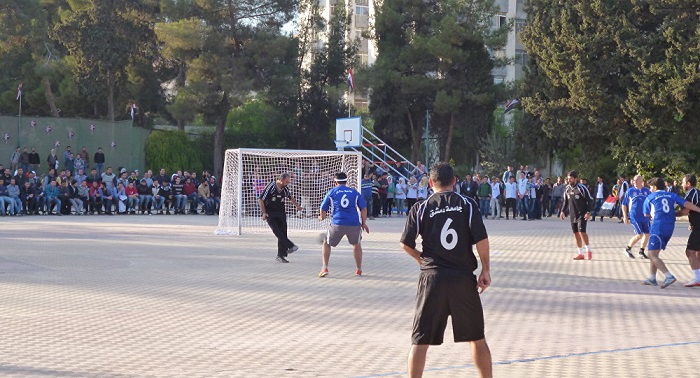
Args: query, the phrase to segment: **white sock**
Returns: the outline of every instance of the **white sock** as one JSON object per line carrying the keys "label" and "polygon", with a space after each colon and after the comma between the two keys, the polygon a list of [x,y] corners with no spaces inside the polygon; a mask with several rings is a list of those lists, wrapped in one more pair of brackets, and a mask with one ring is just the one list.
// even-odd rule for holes
{"label": "white sock", "polygon": [[694,276],[696,281],[700,281],[700,269],[695,269],[697,270],[693,270]]}
{"label": "white sock", "polygon": [[673,276],[670,271],[669,271],[665,273],[666,278],[672,278]]}
{"label": "white sock", "polygon": [[651,281],[655,281],[656,279],[656,275],[654,274],[655,275],[650,275],[649,278]]}
{"label": "white sock", "polygon": [[583,249],[581,248],[577,248],[578,253],[579,255],[583,255],[584,253],[583,254]]}
{"label": "white sock", "polygon": [[585,245],[585,250],[586,252],[590,252],[591,250],[589,246],[590,245]]}

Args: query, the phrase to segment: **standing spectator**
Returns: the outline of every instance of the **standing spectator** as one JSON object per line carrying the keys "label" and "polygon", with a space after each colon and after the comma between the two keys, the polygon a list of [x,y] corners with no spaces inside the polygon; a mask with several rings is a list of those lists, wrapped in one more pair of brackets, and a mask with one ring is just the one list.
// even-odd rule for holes
{"label": "standing spectator", "polygon": [[461,187],[460,191],[463,196],[468,197],[474,199],[478,204],[478,194],[479,184],[473,180],[472,176],[469,174],[465,176],[465,180],[461,183]]}
{"label": "standing spectator", "polygon": [[[603,176],[598,176],[594,191],[595,195],[595,202],[594,209],[591,216],[591,221],[595,223],[595,219],[599,214],[600,210],[603,204],[609,195],[610,195],[608,186],[604,182]],[[602,222],[604,217],[600,215],[600,221]]]}
{"label": "standing spectator", "polygon": [[74,172],[75,166],[75,159],[73,153],[69,153],[68,157],[65,161],[64,163],[65,165],[65,170],[71,172],[71,173]]}
{"label": "standing spectator", "polygon": [[380,204],[379,190],[381,185],[377,176],[374,173],[372,176],[373,181],[372,192],[372,205],[373,213],[369,215],[372,217],[379,217],[381,209]]}
{"label": "standing spectator", "polygon": [[78,154],[83,161],[84,163],[84,168],[86,172],[89,168],[90,158],[89,159],[89,154],[86,147],[84,145],[81,150]]}
{"label": "standing spectator", "polygon": [[368,160],[363,159],[363,177],[367,175],[371,175],[375,172],[376,168],[373,162],[371,162]]}
{"label": "standing spectator", "polygon": [[31,147],[31,151],[29,154],[29,162],[32,171],[39,171],[40,165],[40,157],[38,153],[36,152],[35,147]]}
{"label": "standing spectator", "polygon": [[55,173],[55,169],[51,168],[50,168],[47,174],[43,179],[42,184],[42,186],[45,190],[50,184],[51,180],[55,180],[56,178]]}
{"label": "standing spectator", "polygon": [[366,173],[362,181],[361,186],[361,193],[366,204],[368,208],[368,214],[370,218],[368,219],[372,220],[374,219],[373,214],[373,207],[372,188],[374,184],[370,173]]}
{"label": "standing spectator", "polygon": [[65,166],[67,170],[68,164],[68,160],[71,160],[71,162],[74,158],[75,157],[70,155],[72,155],[71,146],[67,146],[65,150],[62,155],[62,159],[64,164],[64,168]]}
{"label": "standing spectator", "polygon": [[25,172],[29,172],[30,170],[30,165],[29,154],[27,148],[25,147],[20,157],[20,165],[24,171]]}
{"label": "standing spectator", "polygon": [[380,208],[382,211],[382,217],[388,217],[387,211],[388,189],[389,185],[388,176],[388,172],[384,172],[380,177],[378,181],[379,185],[379,200]]}
{"label": "standing spectator", "polygon": [[397,212],[400,215],[407,214],[408,212],[405,206],[406,202],[407,188],[404,177],[400,177],[395,187],[395,196]]}
{"label": "standing spectator", "polygon": [[58,157],[56,153],[55,149],[51,149],[48,158],[47,156],[47,161],[49,169],[53,168],[54,169],[58,169],[59,163]]}
{"label": "standing spectator", "polygon": [[422,178],[425,174],[426,170],[424,165],[420,162],[422,161],[417,161],[415,167],[411,172],[411,176],[412,175],[418,180],[422,179]]}
{"label": "standing spectator", "polygon": [[409,175],[409,173],[405,166],[403,166],[401,161],[397,161],[396,164],[396,170],[394,178],[397,183],[398,179],[402,177],[407,179]]}
{"label": "standing spectator", "polygon": [[384,207],[384,213],[391,217],[394,203],[395,195],[395,180],[392,175],[388,175],[387,178],[388,185],[387,190],[387,196],[386,201]]}
{"label": "standing spectator", "polygon": [[516,211],[517,205],[517,197],[518,187],[515,181],[515,175],[510,175],[508,183],[505,184],[505,194],[506,200],[505,205],[506,219],[509,220],[509,210],[512,209],[513,211],[513,219],[516,219],[517,215]]}
{"label": "standing spectator", "polygon": [[12,153],[11,158],[11,171],[15,171],[20,165],[20,159],[22,154],[21,151],[20,147],[17,147],[15,151]]}
{"label": "standing spectator", "polygon": [[539,186],[535,178],[534,174],[532,174],[529,179],[530,188],[529,191],[528,214],[529,220],[538,219],[538,213],[537,215],[539,199],[538,198],[538,194]]}
{"label": "standing spectator", "polygon": [[80,170],[84,171],[86,167],[85,162],[82,158],[80,154],[74,159],[73,167],[74,165],[73,173],[74,171],[74,175]]}
{"label": "standing spectator", "polygon": [[418,183],[414,175],[409,180],[407,187],[407,197],[406,199],[407,213],[410,212],[413,207],[417,201],[418,195]]}
{"label": "standing spectator", "polygon": [[523,170],[520,174],[520,178],[518,181],[518,212],[521,216],[522,220],[526,220],[528,216],[529,202],[530,188],[530,184],[526,177],[526,174]]}
{"label": "standing spectator", "polygon": [[565,187],[562,177],[558,175],[557,180],[552,189],[552,196],[550,208],[550,213],[554,214],[558,214],[560,211],[561,203],[563,196]]}
{"label": "standing spectator", "polygon": [[93,160],[98,175],[100,175],[103,173],[103,169],[105,162],[105,156],[101,147],[99,147],[94,155]]}
{"label": "standing spectator", "polygon": [[491,211],[492,219],[496,219],[500,217],[501,211],[500,201],[502,196],[501,191],[501,185],[498,177],[494,176],[490,185],[491,187],[490,207]]}
{"label": "standing spectator", "polygon": [[551,199],[552,187],[551,183],[550,178],[546,178],[543,185],[541,186],[542,194],[541,207],[541,211],[543,216],[552,217],[552,212],[550,209]]}
{"label": "standing spectator", "polygon": [[491,195],[491,187],[488,183],[486,177],[481,179],[481,183],[479,186],[478,196],[479,198],[479,206],[484,218],[487,218],[489,214],[488,208],[490,203]]}
{"label": "standing spectator", "polygon": [[106,191],[103,195],[106,195],[108,191],[110,193],[111,193],[116,185],[116,177],[113,173],[111,167],[108,167],[106,171],[107,172],[102,173],[101,176],[102,180],[102,184],[104,184]]}
{"label": "standing spectator", "polygon": [[512,173],[513,167],[509,165],[506,170],[503,174],[502,176],[502,180],[504,184],[509,183],[510,176],[511,177],[515,177],[513,171]]}
{"label": "standing spectator", "polygon": [[425,174],[420,180],[417,191],[417,200],[419,201],[427,199],[429,195],[429,178]]}

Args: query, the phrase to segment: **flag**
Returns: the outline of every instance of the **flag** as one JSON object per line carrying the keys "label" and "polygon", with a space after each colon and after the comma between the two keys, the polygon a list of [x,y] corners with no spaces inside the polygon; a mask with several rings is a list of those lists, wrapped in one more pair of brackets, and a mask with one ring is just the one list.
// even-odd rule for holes
{"label": "flag", "polygon": [[131,106],[130,107],[130,112],[132,121],[134,121],[135,115],[135,114],[138,110],[138,108],[135,103],[136,102],[132,102]]}
{"label": "flag", "polygon": [[354,90],[354,74],[352,68],[350,68],[349,71],[347,79],[349,88],[351,91]]}
{"label": "flag", "polygon": [[507,113],[515,108],[519,102],[517,99],[512,99],[506,104],[506,108],[504,114]]}
{"label": "flag", "polygon": [[608,196],[608,197],[602,205],[598,214],[599,215],[603,217],[608,216],[608,217],[613,216],[617,201],[617,198],[613,196]]}
{"label": "flag", "polygon": [[18,87],[18,91],[16,100],[20,100],[20,99],[22,95],[22,88],[23,86],[22,81],[19,81]]}

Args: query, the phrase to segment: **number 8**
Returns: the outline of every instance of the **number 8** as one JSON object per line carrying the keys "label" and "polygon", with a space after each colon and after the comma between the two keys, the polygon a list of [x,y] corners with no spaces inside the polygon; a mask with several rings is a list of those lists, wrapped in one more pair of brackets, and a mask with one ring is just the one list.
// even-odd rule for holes
{"label": "number 8", "polygon": [[663,200],[662,198],[662,205],[664,213],[669,213],[670,209],[669,205],[668,200],[664,198]]}

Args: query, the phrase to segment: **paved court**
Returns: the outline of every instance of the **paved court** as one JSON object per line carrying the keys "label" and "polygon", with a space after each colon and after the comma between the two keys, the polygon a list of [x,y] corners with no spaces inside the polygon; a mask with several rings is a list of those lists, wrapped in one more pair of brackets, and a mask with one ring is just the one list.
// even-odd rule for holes
{"label": "paved court", "polygon": [[[418,268],[397,246],[404,219],[379,219],[369,222],[372,232],[365,240],[365,277],[355,277],[351,250],[347,245],[333,250],[329,278],[319,279],[320,253],[315,234],[298,234],[292,238],[302,249],[290,256],[290,264],[275,263],[275,241],[271,235],[213,236],[217,218],[204,216],[48,217],[0,218],[0,376],[165,377],[384,377],[405,375]],[[688,230],[680,223],[663,257],[680,281],[664,290],[638,284],[647,274],[647,262],[627,259],[620,252],[632,229],[612,221],[589,223],[594,261],[571,261],[574,251],[568,224],[551,218],[540,221],[486,221],[492,245],[492,286],[483,296],[487,329],[497,377],[698,377],[700,356],[700,290],[683,288],[691,273],[683,252]],[[448,332],[445,345],[429,350],[426,378],[475,376],[466,344],[453,344]]]}

